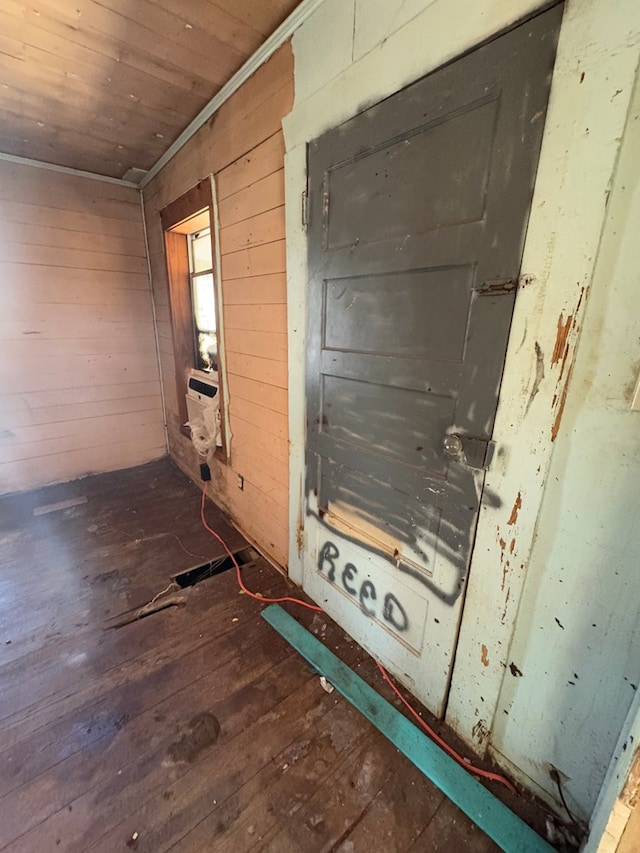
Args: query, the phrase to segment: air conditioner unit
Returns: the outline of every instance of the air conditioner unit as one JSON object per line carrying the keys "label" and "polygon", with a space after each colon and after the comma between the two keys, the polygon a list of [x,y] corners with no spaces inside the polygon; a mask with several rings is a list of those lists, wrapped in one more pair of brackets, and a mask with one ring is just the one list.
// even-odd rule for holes
{"label": "air conditioner unit", "polygon": [[186,398],[188,418],[187,425],[190,429],[193,443],[200,454],[206,456],[214,447],[222,445],[221,435],[218,374],[213,372],[208,372],[192,369],[188,376]]}

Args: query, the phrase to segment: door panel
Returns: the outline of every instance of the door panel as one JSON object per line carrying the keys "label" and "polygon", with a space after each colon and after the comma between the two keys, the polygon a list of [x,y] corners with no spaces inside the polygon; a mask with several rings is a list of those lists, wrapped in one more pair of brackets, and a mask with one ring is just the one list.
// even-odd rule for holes
{"label": "door panel", "polygon": [[[323,350],[366,353],[380,352],[388,355],[429,358],[461,363],[464,351],[473,265],[455,267],[417,270],[325,281]],[[369,324],[374,315],[376,326],[375,339],[371,334]]]}
{"label": "door panel", "polygon": [[306,372],[307,423],[304,588],[437,714],[445,703],[484,478],[484,453],[491,438],[552,71],[561,11],[557,6],[361,114],[313,142],[309,151],[310,228],[309,237],[308,341]]}
{"label": "door panel", "polygon": [[[363,155],[331,170],[328,175],[327,188],[333,208],[328,225],[327,248],[332,249],[352,245],[356,239],[372,242],[406,236],[406,229],[402,227],[410,217],[413,233],[419,234],[433,229],[482,219],[484,212],[487,176],[496,122],[498,100],[491,100],[469,105],[460,113],[453,112],[435,122],[431,121],[398,139],[388,141]],[[361,205],[364,200],[368,205],[366,229],[362,226]],[[399,181],[406,185],[401,195],[393,190]]]}

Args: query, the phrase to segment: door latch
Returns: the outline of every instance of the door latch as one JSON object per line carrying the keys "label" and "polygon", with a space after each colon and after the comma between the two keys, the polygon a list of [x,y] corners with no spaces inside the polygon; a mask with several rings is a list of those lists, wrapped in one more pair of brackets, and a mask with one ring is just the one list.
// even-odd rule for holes
{"label": "door latch", "polygon": [[463,434],[452,433],[445,436],[443,442],[444,453],[451,459],[474,469],[489,469],[495,450],[495,444],[492,440]]}

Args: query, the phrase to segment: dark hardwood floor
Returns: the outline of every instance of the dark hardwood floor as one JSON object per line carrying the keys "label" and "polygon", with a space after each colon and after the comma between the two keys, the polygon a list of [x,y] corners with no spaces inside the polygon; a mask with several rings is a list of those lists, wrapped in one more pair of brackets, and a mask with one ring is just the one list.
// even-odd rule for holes
{"label": "dark hardwood floor", "polygon": [[[487,853],[498,849],[337,693],[328,694],[302,659],[259,616],[261,605],[239,592],[232,570],[183,591],[187,606],[169,608],[117,629],[104,628],[110,618],[147,603],[168,586],[171,575],[221,555],[220,545],[200,526],[198,489],[165,461],[0,500],[0,850],[12,853],[144,851],[150,853],[201,851],[427,851]],[[290,611],[388,698],[389,692],[375,674],[371,660],[328,618],[288,605]],[[248,586],[267,595],[287,592],[288,582],[260,557],[242,571]],[[246,544],[213,505],[208,503],[208,519],[234,550]],[[59,501],[87,500],[69,508],[50,508]]]}

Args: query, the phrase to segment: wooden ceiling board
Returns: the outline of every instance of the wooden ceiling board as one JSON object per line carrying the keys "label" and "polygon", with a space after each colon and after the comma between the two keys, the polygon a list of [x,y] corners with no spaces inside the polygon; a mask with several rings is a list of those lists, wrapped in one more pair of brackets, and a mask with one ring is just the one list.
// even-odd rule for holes
{"label": "wooden ceiling board", "polygon": [[0,7],[0,152],[120,178],[132,167],[148,170],[199,112],[298,4],[299,0],[165,0],[37,0],[28,4],[19,0],[2,0]]}
{"label": "wooden ceiling board", "polygon": [[67,39],[71,35],[86,41],[86,45],[100,54],[126,62],[134,57],[139,67],[169,82],[180,81],[185,75],[202,87],[211,82],[222,85],[231,69],[235,69],[242,60],[242,55],[232,47],[210,36],[212,43],[208,51],[205,45],[198,43],[197,36],[203,34],[198,30],[189,30],[183,23],[178,26],[187,37],[179,40],[168,36],[161,25],[156,25],[157,18],[165,12],[150,4],[146,24],[140,22],[145,16],[128,0],[126,10],[115,12],[93,0],[41,0],[38,6],[39,19],[62,34],[66,29]]}
{"label": "wooden ceiling board", "polygon": [[[241,20],[265,37],[271,34],[284,19],[297,6],[296,2],[286,4],[279,0],[215,0],[214,5]],[[286,6],[287,10],[283,15],[283,10]]]}

